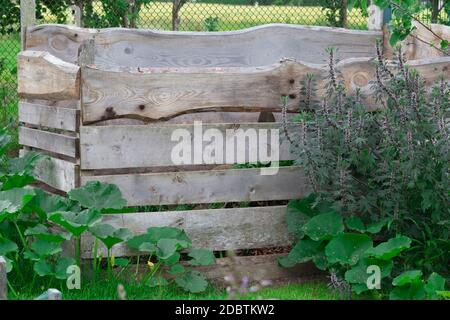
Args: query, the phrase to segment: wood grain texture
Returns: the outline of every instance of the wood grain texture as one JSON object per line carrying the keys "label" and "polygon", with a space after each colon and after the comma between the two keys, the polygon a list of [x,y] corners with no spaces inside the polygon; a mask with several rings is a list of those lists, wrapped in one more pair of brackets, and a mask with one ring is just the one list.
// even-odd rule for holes
{"label": "wood grain texture", "polygon": [[324,279],[325,275],[310,262],[299,264],[292,268],[287,268],[281,267],[278,263],[278,259],[287,254],[267,254],[269,255],[246,256],[237,256],[232,259],[226,258],[216,259],[216,264],[211,266],[201,267],[195,269],[199,271],[207,278],[215,284],[221,286],[228,286],[229,284],[224,281],[225,276],[229,276],[233,269],[233,274],[237,273],[241,278],[246,276],[256,281],[269,280],[274,284],[289,284],[302,282],[314,279]]}
{"label": "wood grain texture", "polygon": [[80,68],[73,64],[64,61],[54,56],[47,52],[37,51],[24,51],[18,54],[18,94],[23,98],[53,100],[63,100],[78,99],[80,95],[80,87],[79,83],[80,73]]}
{"label": "wood grain texture", "polygon": [[[42,157],[35,166],[34,173],[37,179],[55,189],[62,191],[67,192],[79,186],[79,166],[74,163],[46,155],[42,155]],[[20,153],[21,158],[27,151],[22,149]]]}
{"label": "wood grain texture", "polygon": [[[194,248],[207,248],[213,250],[232,250],[284,246],[291,244],[291,242],[285,221],[286,206],[275,206],[273,207],[259,207],[224,209],[193,210],[187,211],[150,212],[103,215],[103,222],[118,227],[125,227],[129,229],[135,234],[145,233],[149,227],[162,226],[170,226],[184,229],[192,240]],[[92,259],[93,238],[87,235],[82,242],[83,257]],[[130,250],[125,244],[114,246],[113,253],[116,257],[138,254]],[[102,244],[99,249],[105,253],[105,248]]]}
{"label": "wood grain texture", "polygon": [[76,132],[78,131],[79,117],[79,110],[55,106],[51,106],[33,102],[19,101],[19,121],[28,124]]}
{"label": "wood grain texture", "polygon": [[[204,111],[277,112],[281,111],[281,96],[288,96],[287,109],[291,112],[298,112],[301,84],[307,73],[314,74],[316,82],[316,98],[324,97],[327,81],[328,71],[326,66],[313,65],[291,60],[284,60],[276,65],[257,68],[188,68],[176,69],[170,68],[134,69],[107,71],[88,66],[83,69],[83,122],[87,124],[94,122],[123,117],[142,119],[146,121],[157,120],[165,120],[195,112]],[[351,58],[339,62],[336,66],[337,80],[342,80],[351,94],[359,88],[363,99],[368,105],[369,109],[377,109],[381,107],[373,99],[373,87],[371,82],[375,77],[375,66],[372,58]],[[408,62],[411,67],[418,70],[429,86],[439,77],[449,78],[450,57],[437,57],[439,58],[415,60]]]}
{"label": "wood grain texture", "polygon": [[[293,112],[298,110],[299,105],[301,82],[308,73],[315,75],[319,97],[324,94],[328,69],[323,65],[313,65],[287,59],[270,66],[254,68],[189,68],[175,69],[169,68],[101,70],[91,66],[83,68],[83,123],[89,123],[119,117],[125,117],[152,120],[166,120],[189,112],[210,111],[281,112],[281,96],[288,96],[287,109]],[[370,94],[369,80],[374,73],[373,58],[351,58],[340,62],[336,67],[351,90],[362,89],[364,93]]]}
{"label": "wood grain texture", "polygon": [[[285,137],[281,123],[254,123],[252,124],[218,124],[184,125],[130,125],[108,126],[82,126],[80,132],[80,148],[81,168],[85,170],[98,169],[131,168],[178,165],[174,161],[172,154],[174,148],[184,140],[179,140],[179,136],[174,135],[181,130],[188,135],[191,154],[189,163],[183,164],[195,164],[194,149],[193,141],[194,137],[200,137],[200,142],[195,145],[201,145],[202,154],[208,153],[205,148],[220,148],[222,155],[214,164],[235,163],[263,162],[275,146],[279,157],[271,159],[286,160],[292,160],[296,158],[289,152],[290,145]],[[300,129],[300,124],[287,124],[290,136],[294,136]],[[203,142],[204,133],[209,134],[210,131],[222,138],[217,141],[215,137]],[[243,162],[239,159],[235,150],[235,145],[241,145],[246,147],[238,154],[245,157]],[[233,161],[227,161],[225,155],[234,154]],[[267,150],[258,147],[260,142],[267,146]],[[276,142],[272,148],[272,146],[272,133]],[[200,159],[200,164],[207,163]],[[263,154],[261,159],[259,152]]]}
{"label": "wood grain texture", "polygon": [[77,53],[80,45],[84,40],[95,38],[96,48],[95,63],[100,66],[157,67],[241,67],[270,65],[285,57],[293,58],[312,63],[324,63],[326,59],[325,49],[331,46],[339,48],[339,58],[344,59],[352,57],[368,57],[375,56],[374,46],[376,39],[381,39],[382,32],[352,30],[324,27],[280,24],[270,24],[242,30],[222,32],[173,32],[139,29],[86,29],[61,25],[40,25],[30,29],[27,33],[27,49],[47,51],[63,60],[74,63],[77,61]]}
{"label": "wood grain texture", "polygon": [[21,49],[25,51],[26,45],[26,38],[27,30],[34,25],[35,25],[36,19],[36,5],[35,0],[20,0],[20,15],[21,37]]}
{"label": "wood grain texture", "polygon": [[6,261],[4,257],[2,256],[0,256],[0,300],[7,300],[7,278],[6,265]]}
{"label": "wood grain texture", "polygon": [[297,167],[281,167],[276,175],[261,175],[260,169],[243,169],[221,170],[134,174],[100,175],[86,175],[86,172],[82,171],[81,180],[82,185],[90,181],[97,181],[116,184],[121,191],[129,206],[149,205],[205,203],[228,202],[238,202],[272,200],[284,200],[300,198],[309,192],[309,186],[301,168]]}
{"label": "wood grain texture", "polygon": [[24,127],[19,127],[19,144],[47,151],[54,153],[63,155],[75,158],[78,156],[77,148],[77,144],[78,138],[69,135],[59,134],[41,130]]}

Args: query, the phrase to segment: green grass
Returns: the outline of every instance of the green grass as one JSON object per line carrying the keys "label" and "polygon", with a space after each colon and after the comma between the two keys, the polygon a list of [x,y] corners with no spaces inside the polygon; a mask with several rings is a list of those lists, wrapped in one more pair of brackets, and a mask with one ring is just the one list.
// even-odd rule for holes
{"label": "green grass", "polygon": [[[70,290],[62,288],[63,298],[66,300],[112,300],[117,299],[117,284],[123,284],[127,293],[127,299],[132,300],[222,300],[227,298],[226,290],[213,287],[211,284],[205,292],[197,294],[188,293],[173,285],[161,288],[150,288],[134,280],[123,281],[113,278],[95,282],[83,282],[81,290]],[[244,297],[249,300],[262,299],[301,300],[334,300],[338,297],[328,288],[324,282],[315,281],[301,284],[292,284],[281,286],[268,287]],[[34,299],[48,288],[42,285],[42,287],[31,290],[25,288],[17,292],[17,297],[10,293],[8,298],[12,300],[17,299],[21,300]]]}
{"label": "green grass", "polygon": [[[193,3],[191,2],[182,7],[180,14],[181,19],[180,30],[201,31],[205,31],[205,20],[209,17],[215,17],[219,18],[218,31],[235,30],[270,23],[284,23],[308,25],[327,25],[326,12],[321,7],[281,6],[265,6],[239,5],[207,3]],[[151,2],[148,6],[144,7],[140,14],[138,25],[142,28],[151,28],[167,30],[171,30],[171,16],[172,4],[169,2]],[[356,9],[352,9],[349,13],[349,28],[356,29],[367,29],[367,18],[362,16],[360,10]]]}

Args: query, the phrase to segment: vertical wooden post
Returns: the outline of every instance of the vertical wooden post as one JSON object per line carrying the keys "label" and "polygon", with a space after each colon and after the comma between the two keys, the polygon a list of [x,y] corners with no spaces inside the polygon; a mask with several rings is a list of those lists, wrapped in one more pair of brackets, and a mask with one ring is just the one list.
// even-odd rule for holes
{"label": "vertical wooden post", "polygon": [[6,300],[7,298],[7,283],[6,264],[6,260],[3,258],[5,257],[0,256],[0,300]]}
{"label": "vertical wooden post", "polygon": [[71,5],[70,8],[72,16],[74,20],[74,23],[77,27],[81,27],[81,10],[79,6],[77,5]]}
{"label": "vertical wooden post", "polygon": [[379,31],[383,29],[384,19],[384,10],[377,6],[373,4],[371,4],[368,8],[368,30],[377,31]]}
{"label": "vertical wooden post", "polygon": [[26,40],[26,32],[27,28],[34,25],[36,20],[35,11],[36,13],[36,7],[35,0],[20,0],[20,6],[21,28],[21,46],[22,50],[25,50],[26,46],[25,42]]}

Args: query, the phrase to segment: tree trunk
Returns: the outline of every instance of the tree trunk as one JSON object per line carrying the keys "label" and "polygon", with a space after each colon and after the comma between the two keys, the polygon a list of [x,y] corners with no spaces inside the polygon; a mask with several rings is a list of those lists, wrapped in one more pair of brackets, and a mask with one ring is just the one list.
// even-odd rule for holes
{"label": "tree trunk", "polygon": [[179,12],[184,4],[186,3],[186,0],[173,0],[172,13],[172,30],[174,31],[178,31],[179,29],[180,21]]}
{"label": "tree trunk", "polygon": [[344,28],[347,28],[348,26],[348,0],[342,0],[342,3],[340,13],[341,26]]}
{"label": "tree trunk", "polygon": [[438,22],[438,18],[440,9],[439,6],[440,0],[431,0],[432,9],[431,16],[431,21],[432,23],[436,23]]}

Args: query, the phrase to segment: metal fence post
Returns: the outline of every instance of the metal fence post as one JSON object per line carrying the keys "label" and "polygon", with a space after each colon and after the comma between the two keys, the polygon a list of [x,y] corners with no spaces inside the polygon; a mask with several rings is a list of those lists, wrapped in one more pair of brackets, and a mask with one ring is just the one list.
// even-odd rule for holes
{"label": "metal fence post", "polygon": [[34,25],[36,21],[36,7],[35,0],[20,0],[20,10],[21,32],[21,49],[23,50],[25,49],[26,33],[27,28]]}

